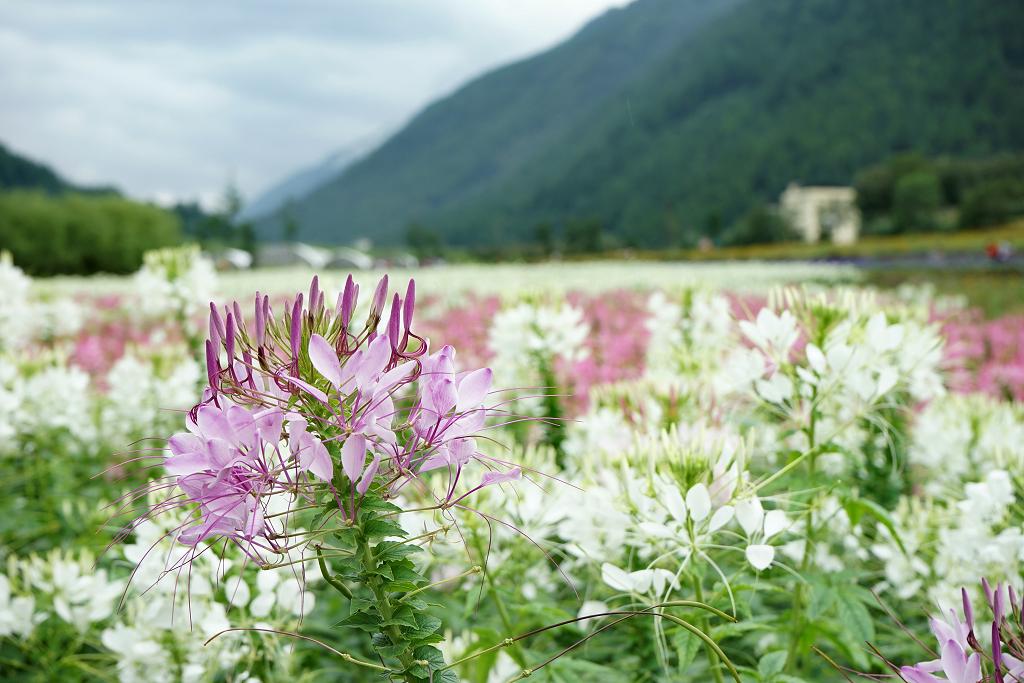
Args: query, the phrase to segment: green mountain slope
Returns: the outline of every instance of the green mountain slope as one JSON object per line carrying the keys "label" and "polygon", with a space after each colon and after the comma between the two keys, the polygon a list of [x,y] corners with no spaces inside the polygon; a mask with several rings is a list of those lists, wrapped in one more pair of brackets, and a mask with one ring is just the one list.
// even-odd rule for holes
{"label": "green mountain slope", "polygon": [[0,144],[0,189],[12,189],[16,188],[37,189],[53,193],[64,191],[71,188],[59,175],[46,165],[31,160],[16,153]]}
{"label": "green mountain slope", "polygon": [[[607,106],[623,106],[616,96],[624,85],[642,76],[687,37],[736,4],[739,0],[642,0],[634,5],[609,12],[588,24],[571,39],[542,54],[490,72],[426,108],[405,127],[366,158],[350,167],[339,177],[299,202],[294,211],[305,239],[339,242],[361,236],[370,236],[379,242],[399,242],[408,224],[505,184],[551,146],[568,137],[592,112]],[[261,233],[272,237],[281,231],[270,218],[259,225]]]}
{"label": "green mountain slope", "polygon": [[51,194],[67,192],[77,192],[89,194],[118,194],[115,187],[91,187],[77,186],[68,182],[49,166],[21,155],[0,143],[0,191],[20,189],[38,190]]}
{"label": "green mountain slope", "polygon": [[[367,234],[382,242],[397,242],[410,221],[436,229],[449,243],[482,244],[523,240],[538,222],[562,223],[575,218],[596,218],[625,243],[646,246],[690,243],[705,233],[712,236],[754,203],[775,197],[789,181],[848,184],[858,169],[902,150],[968,156],[1024,147],[1024,3],[986,0],[857,0],[749,0],[739,5],[719,5],[688,33],[672,30],[671,48],[629,73],[603,99],[595,97],[574,108],[570,123],[557,127],[544,124],[562,108],[545,106],[551,85],[588,82],[571,70],[578,64],[575,45],[601,22],[539,59],[559,57],[547,68],[515,81],[530,109],[510,108],[495,84],[530,61],[490,74],[430,108],[374,154],[313,195],[300,207],[304,233],[331,242]],[[628,34],[620,19],[632,12],[635,42],[645,42],[641,33],[668,26],[667,13],[708,4],[642,1],[602,19],[602,31],[623,41]],[[617,67],[626,56],[602,51],[602,60]]]}

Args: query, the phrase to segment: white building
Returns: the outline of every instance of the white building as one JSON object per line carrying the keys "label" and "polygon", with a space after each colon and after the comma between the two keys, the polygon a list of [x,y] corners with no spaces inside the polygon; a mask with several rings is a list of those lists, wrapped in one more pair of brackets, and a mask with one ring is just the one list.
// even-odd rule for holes
{"label": "white building", "polygon": [[780,197],[780,209],[783,215],[806,242],[813,243],[828,239],[835,244],[851,244],[857,241],[861,225],[861,217],[856,205],[856,191],[850,187],[802,187],[795,183],[790,183]]}

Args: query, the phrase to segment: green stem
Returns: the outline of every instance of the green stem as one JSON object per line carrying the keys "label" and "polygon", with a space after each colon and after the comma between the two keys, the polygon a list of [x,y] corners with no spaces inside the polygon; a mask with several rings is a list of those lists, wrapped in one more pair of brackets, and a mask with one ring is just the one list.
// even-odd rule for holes
{"label": "green stem", "polygon": [[[787,670],[798,665],[801,658],[799,647],[805,626],[804,619],[805,582],[799,581],[794,591],[792,606],[792,628],[786,662]],[[815,396],[812,395],[812,406],[809,424],[806,432],[808,440],[808,474],[809,480],[813,485],[816,474],[816,462],[818,454],[816,446],[816,412],[813,407]],[[806,536],[803,556],[801,560],[799,572],[802,577],[810,567],[810,557],[815,544],[814,503],[812,499],[808,509]]]}
{"label": "green stem", "polygon": [[440,580],[436,582],[425,585],[407,593],[398,600],[398,603],[402,603],[409,598],[426,590],[434,588],[440,585],[482,572],[482,567],[474,565],[471,569],[457,575]]}
{"label": "green stem", "polygon": [[[705,646],[709,667],[713,674],[716,683],[724,683],[724,677],[718,664],[721,661],[713,648],[705,641]],[[703,591],[699,576],[695,572],[693,579],[696,601],[700,603],[704,603]],[[705,614],[701,620],[700,630],[707,634],[710,628],[710,618]]]}
{"label": "green stem", "polygon": [[317,559],[321,573],[326,582],[341,593],[347,598],[351,600],[353,596],[349,588],[331,575],[326,565],[321,546],[317,545],[316,548]]}
{"label": "green stem", "polygon": [[[394,608],[387,590],[382,584],[382,578],[372,573],[377,569],[376,561],[369,543],[363,534],[359,533],[357,537],[357,554],[361,559],[365,570],[370,574],[366,583],[373,593],[376,607],[381,618],[385,622],[390,620],[394,613]],[[400,645],[406,642],[398,625],[390,625],[383,628],[383,634],[390,640],[393,645]],[[408,670],[415,662],[410,651],[406,648],[396,656],[404,670]],[[408,672],[402,675],[410,683],[417,683],[417,678]]]}

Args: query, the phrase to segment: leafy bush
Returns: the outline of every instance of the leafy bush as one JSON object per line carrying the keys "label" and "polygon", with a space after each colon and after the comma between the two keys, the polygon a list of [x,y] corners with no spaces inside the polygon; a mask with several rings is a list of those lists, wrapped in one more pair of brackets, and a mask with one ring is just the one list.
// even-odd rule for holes
{"label": "leafy bush", "polygon": [[963,199],[960,216],[960,227],[980,227],[1002,223],[1016,216],[1024,215],[1024,181],[1005,178],[977,185],[966,192]]}
{"label": "leafy bush", "polygon": [[729,246],[740,245],[774,243],[790,241],[798,237],[795,232],[779,211],[769,206],[763,205],[754,208],[727,231],[723,237],[723,243]]}
{"label": "leafy bush", "polygon": [[897,230],[901,232],[909,232],[917,230],[932,230],[937,226],[936,215],[942,203],[942,194],[940,181],[937,175],[929,171],[917,171],[901,178],[895,185],[893,197],[893,216]]}
{"label": "leafy bush", "polygon": [[28,272],[38,275],[82,274],[98,272],[125,273],[139,269],[144,251],[177,243],[180,239],[180,223],[175,216],[159,208],[110,195],[90,196],[75,194],[53,196],[31,191],[17,191],[0,194],[0,249],[11,251],[15,262]]}

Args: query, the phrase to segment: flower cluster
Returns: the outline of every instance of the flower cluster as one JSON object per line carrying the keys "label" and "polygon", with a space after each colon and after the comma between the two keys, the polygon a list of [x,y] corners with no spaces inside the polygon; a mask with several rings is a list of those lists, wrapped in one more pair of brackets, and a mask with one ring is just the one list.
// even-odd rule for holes
{"label": "flower cluster", "polygon": [[991,620],[976,620],[971,598],[965,588],[961,588],[962,621],[955,609],[950,608],[945,618],[932,617],[929,621],[930,629],[937,642],[937,651],[930,651],[935,658],[912,666],[892,667],[901,678],[911,683],[980,683],[991,681],[1007,683],[1024,681],[1024,623],[1021,619],[1024,606],[1011,585],[997,584],[994,588],[982,578],[986,605],[992,616]]}

